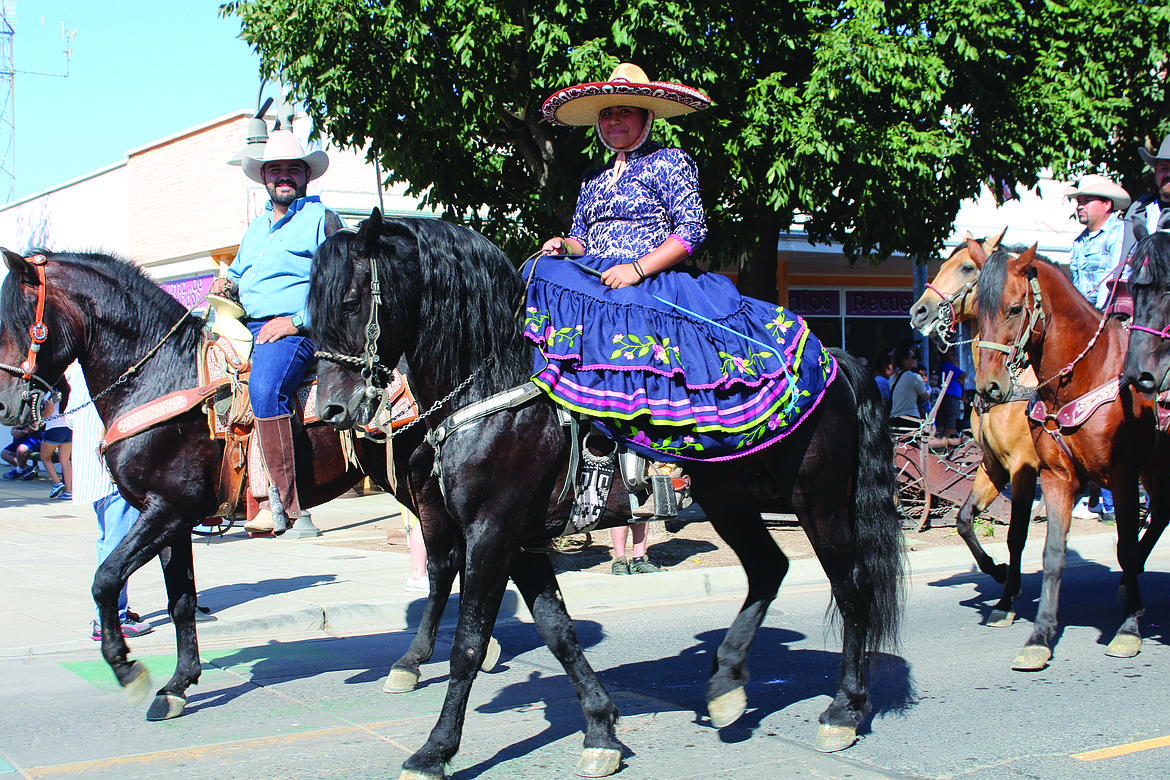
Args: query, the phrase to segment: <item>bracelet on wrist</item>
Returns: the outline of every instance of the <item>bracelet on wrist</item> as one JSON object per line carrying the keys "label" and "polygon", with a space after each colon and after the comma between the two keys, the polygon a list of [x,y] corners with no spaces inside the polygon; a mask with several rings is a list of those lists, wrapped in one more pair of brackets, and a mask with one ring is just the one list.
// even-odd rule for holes
{"label": "bracelet on wrist", "polygon": [[645,280],[646,276],[645,272],[642,269],[638,260],[634,260],[632,264],[635,270],[640,276],[639,282]]}

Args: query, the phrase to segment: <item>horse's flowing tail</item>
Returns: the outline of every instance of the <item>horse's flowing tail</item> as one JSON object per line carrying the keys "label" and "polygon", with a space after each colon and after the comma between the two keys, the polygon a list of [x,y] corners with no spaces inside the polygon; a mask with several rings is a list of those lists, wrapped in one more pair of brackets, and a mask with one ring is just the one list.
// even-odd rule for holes
{"label": "horse's flowing tail", "polygon": [[896,648],[903,602],[905,562],[902,544],[901,523],[896,510],[896,480],[893,462],[893,442],[883,400],[873,379],[863,365],[847,353],[835,349],[831,351],[852,387],[857,403],[858,434],[857,468],[852,521],[855,540],[855,549],[861,577],[868,576],[872,589],[869,617],[868,646],[871,651]]}

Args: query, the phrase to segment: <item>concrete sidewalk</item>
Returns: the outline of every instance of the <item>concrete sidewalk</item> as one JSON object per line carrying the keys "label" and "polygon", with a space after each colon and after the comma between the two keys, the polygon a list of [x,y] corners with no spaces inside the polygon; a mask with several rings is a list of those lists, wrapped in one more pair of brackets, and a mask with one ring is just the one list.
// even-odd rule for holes
{"label": "concrete sidewalk", "polygon": [[[312,510],[313,522],[323,533],[314,539],[252,538],[239,529],[194,546],[200,604],[211,608],[217,621],[198,624],[202,644],[248,635],[307,634],[339,635],[408,629],[416,625],[426,598],[403,588],[410,569],[405,547],[388,545],[384,551],[335,547],[334,542],[359,539],[386,540],[387,529],[402,528],[398,505],[391,495],[377,492],[358,497],[352,493]],[[88,631],[95,612],[89,592],[95,566],[96,521],[91,509],[48,499],[49,483],[43,479],[30,482],[0,482],[0,620],[6,629],[0,637],[0,659],[35,654],[85,651],[95,646]],[[568,572],[559,577],[568,608],[575,614],[652,602],[735,597],[746,592],[746,579],[738,566],[671,571],[653,576],[619,577],[588,572]],[[160,566],[151,563],[131,577],[129,604],[157,629],[133,642],[136,652],[174,648]],[[909,558],[914,575],[972,571],[972,560],[965,546],[958,545],[910,553]],[[1115,567],[1113,530],[1069,542],[1081,557]],[[827,587],[827,581],[816,559],[795,560],[783,588]],[[500,616],[528,618],[521,598],[510,588]],[[1043,546],[1033,543],[1026,552],[1024,571],[1038,570]],[[1003,544],[989,544],[989,550],[1001,561],[1007,554]],[[446,617],[454,619],[458,600],[452,598]]]}

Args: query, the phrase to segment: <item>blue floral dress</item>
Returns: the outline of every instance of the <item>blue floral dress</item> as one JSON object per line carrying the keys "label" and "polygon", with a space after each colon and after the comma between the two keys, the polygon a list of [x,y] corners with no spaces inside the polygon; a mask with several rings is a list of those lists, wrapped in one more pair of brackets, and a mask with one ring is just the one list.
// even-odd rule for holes
{"label": "blue floral dress", "polygon": [[570,235],[587,250],[583,257],[544,256],[529,262],[523,271],[528,284],[525,334],[535,345],[533,378],[557,403],[591,417],[609,436],[656,460],[724,460],[755,452],[789,434],[813,409],[836,374],[837,364],[799,317],[780,306],[741,296],[726,277],[683,265],[674,266],[629,287],[613,291],[595,276],[611,266],[640,258],[673,235],[691,251],[707,236],[694,162],[685,152],[649,142],[627,156],[627,168],[611,187],[612,165],[585,174]]}

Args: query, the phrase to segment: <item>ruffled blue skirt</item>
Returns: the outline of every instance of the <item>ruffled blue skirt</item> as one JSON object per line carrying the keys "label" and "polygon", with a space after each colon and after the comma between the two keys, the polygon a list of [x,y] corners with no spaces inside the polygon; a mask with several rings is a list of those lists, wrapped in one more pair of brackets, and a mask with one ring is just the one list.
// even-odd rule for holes
{"label": "ruffled blue skirt", "polygon": [[786,436],[810,413],[836,375],[836,363],[800,317],[776,305],[741,296],[726,277],[678,265],[630,287],[613,291],[593,275],[623,261],[586,258],[541,257],[529,262],[522,271],[528,283],[525,334],[535,345],[533,379],[559,404],[593,418],[607,434],[644,455],[659,460],[723,460],[750,454]]}

